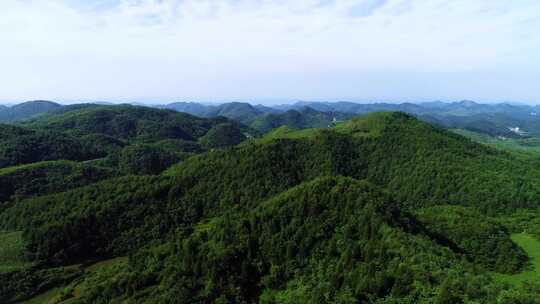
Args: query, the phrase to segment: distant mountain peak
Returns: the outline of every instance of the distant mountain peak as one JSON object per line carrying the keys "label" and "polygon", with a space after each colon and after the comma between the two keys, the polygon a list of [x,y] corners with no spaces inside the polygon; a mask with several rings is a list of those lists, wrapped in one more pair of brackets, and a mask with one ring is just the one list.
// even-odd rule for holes
{"label": "distant mountain peak", "polygon": [[62,105],[51,101],[41,100],[36,100],[32,101],[29,101],[6,108],[4,108],[0,114],[0,121],[5,122],[10,122],[15,121],[26,120],[42,114],[51,112],[62,107]]}
{"label": "distant mountain peak", "polygon": [[318,111],[311,107],[306,105],[302,107],[298,109],[297,108],[298,112],[307,114],[309,113],[313,114],[316,113],[320,113],[320,111]]}
{"label": "distant mountain peak", "polygon": [[59,106],[57,107],[61,106],[61,105],[55,102],[46,100],[30,100],[32,101],[27,101],[14,106],[13,107],[28,105],[32,104],[39,105],[44,105]]}
{"label": "distant mountain peak", "polygon": [[470,100],[463,100],[457,103],[459,104],[459,105],[467,107],[472,107],[480,105],[474,101]]}

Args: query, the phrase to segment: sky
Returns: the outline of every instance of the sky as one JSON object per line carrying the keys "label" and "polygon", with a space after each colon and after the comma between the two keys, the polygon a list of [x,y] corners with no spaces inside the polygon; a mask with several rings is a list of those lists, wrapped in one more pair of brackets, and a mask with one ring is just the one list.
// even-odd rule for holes
{"label": "sky", "polygon": [[81,100],[162,102],[167,101],[227,101],[236,100],[275,103],[298,100],[403,101],[453,100],[469,99],[487,102],[511,101],[540,104],[540,0],[211,0],[0,0],[0,101],[7,102],[41,99],[60,101],[77,101]]}

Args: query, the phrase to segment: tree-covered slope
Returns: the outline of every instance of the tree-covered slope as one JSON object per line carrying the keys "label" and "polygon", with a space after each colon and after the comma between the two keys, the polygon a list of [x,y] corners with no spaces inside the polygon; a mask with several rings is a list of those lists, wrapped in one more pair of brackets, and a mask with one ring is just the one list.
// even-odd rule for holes
{"label": "tree-covered slope", "polygon": [[170,178],[144,177],[127,176],[101,182],[73,190],[52,195],[46,195],[20,202],[9,209],[0,214],[1,229],[22,230],[28,243],[28,248],[35,259],[55,264],[63,264],[107,257],[116,254],[127,254],[130,249],[137,248],[163,236],[171,226],[167,219],[167,194],[171,186]]}
{"label": "tree-covered slope", "polygon": [[[167,230],[177,225],[183,225],[187,210],[191,215],[187,218],[192,224],[201,219],[218,215],[225,210],[232,208],[249,208],[290,188],[317,177],[342,175],[360,179],[366,178],[390,189],[406,208],[428,206],[451,203],[472,206],[492,213],[519,207],[535,207],[538,196],[535,186],[539,181],[540,175],[518,159],[471,142],[457,135],[426,125],[409,116],[401,114],[380,114],[367,117],[341,126],[335,130],[319,130],[299,138],[288,138],[249,143],[230,150],[213,152],[190,158],[165,172],[175,181],[166,188],[168,202],[166,212],[171,221]],[[65,195],[90,198],[89,206],[101,201],[83,194],[87,191],[99,193],[111,190],[76,189],[70,193],[24,202],[6,212],[5,216],[20,223],[33,217],[32,207],[39,211],[40,216],[61,219],[57,223],[63,225],[90,225],[86,220],[78,219],[74,222],[69,222],[54,214],[60,210],[50,207],[67,203],[67,209],[59,213],[64,216],[73,207]],[[48,219],[25,228],[47,234]],[[100,187],[112,187],[121,181],[108,181]],[[57,253],[43,255],[49,259]],[[128,184],[133,182],[129,179],[122,182]],[[528,179],[522,176],[527,171]],[[121,196],[122,192],[113,191]]]}
{"label": "tree-covered slope", "polygon": [[0,192],[0,205],[5,202],[17,200],[18,201],[29,197],[65,191],[71,189],[87,185],[97,181],[115,176],[116,172],[112,169],[100,167],[68,161],[49,161],[0,169],[0,185],[2,185]]}
{"label": "tree-covered slope", "polygon": [[146,175],[158,174],[165,170],[172,165],[177,163],[189,157],[194,154],[203,151],[202,146],[195,142],[170,139],[172,140],[165,140],[154,143],[139,143],[130,145],[116,152],[111,154],[107,158],[94,162],[102,166],[116,168],[121,174]]}
{"label": "tree-covered slope", "polygon": [[[376,113],[327,129],[292,130],[283,128],[225,150],[215,150],[190,157],[171,167],[161,176],[130,176],[111,179],[65,192],[31,198],[21,201],[0,213],[0,229],[22,230],[30,257],[40,262],[36,272],[49,267],[129,255],[129,263],[96,276],[81,274],[77,280],[64,283],[66,287],[82,284],[83,288],[64,295],[75,303],[123,302],[152,303],[354,303],[415,303],[419,302],[456,303],[471,301],[494,304],[509,287],[490,280],[489,271],[513,273],[521,270],[526,260],[524,253],[509,239],[509,231],[488,217],[492,214],[500,215],[521,208],[538,208],[540,172],[527,160],[477,144],[456,134],[431,126],[403,113]],[[128,165],[162,145],[150,142],[129,146],[113,153],[125,153]],[[184,146],[187,141],[172,142],[165,138],[168,147]],[[129,136],[125,141],[140,140]],[[195,149],[202,146],[185,145]]]}
{"label": "tree-covered slope", "polygon": [[91,134],[104,134],[121,140],[154,141],[166,139],[174,139],[195,140],[202,136],[218,123],[228,122],[224,118],[208,119],[200,118],[187,114],[173,111],[127,105],[119,105],[117,106],[103,106],[86,108],[57,115],[52,115],[38,119],[26,124],[27,127],[37,129],[46,129],[62,131],[79,136]]}
{"label": "tree-covered slope", "polygon": [[[180,141],[188,143],[192,146],[200,146],[198,141],[210,131],[215,132],[217,126],[228,125],[233,132],[218,132],[219,136],[210,137],[220,142],[208,143],[212,147],[222,147],[235,144],[249,136],[256,135],[256,132],[245,126],[222,117],[207,119],[167,110],[125,105],[119,106],[86,106],[56,113],[50,113],[18,126],[0,125],[0,167],[11,166],[49,160],[89,160],[103,157],[117,152],[131,144],[138,143],[156,143],[162,141]],[[194,152],[193,147],[186,151],[177,152]],[[200,147],[194,150],[201,151]]]}
{"label": "tree-covered slope", "polygon": [[[505,209],[510,210],[522,207],[537,207],[539,172],[536,168],[531,168],[531,163],[520,159],[511,154],[497,151],[475,143],[470,140],[419,121],[407,115],[399,114],[384,114],[382,126],[377,137],[366,138],[362,146],[370,164],[367,169],[367,177],[375,183],[384,185],[397,194],[402,201],[420,201],[436,204],[446,203],[468,205],[487,211],[501,210]],[[349,124],[339,126],[345,129],[355,129],[359,124],[353,121]],[[363,134],[354,131],[352,136]]]}
{"label": "tree-covered slope", "polygon": [[[68,284],[64,297],[76,303],[107,303],[124,301],[142,303],[351,303],[358,301],[379,302],[386,300],[412,302],[433,301],[440,303],[454,303],[466,300],[495,300],[499,287],[487,277],[478,276],[471,264],[443,241],[449,241],[427,229],[413,215],[402,211],[401,206],[388,195],[367,182],[341,177],[322,177],[301,184],[260,203],[254,208],[224,210],[221,215],[203,220],[192,226],[184,226],[166,241],[149,246],[132,255],[127,265],[95,275],[84,276]],[[132,228],[129,234],[121,234],[121,238],[144,235],[150,237],[149,228],[157,224],[148,219],[143,227]],[[94,225],[98,230],[84,232],[83,236],[96,236],[104,225],[99,221]],[[146,212],[155,210],[155,202],[145,207],[141,204],[130,204],[130,209],[143,207]],[[520,252],[509,251],[499,253],[506,259]],[[110,218],[111,209],[96,213]],[[95,240],[85,239],[85,246],[95,245]],[[79,235],[73,234],[71,241],[78,240]],[[123,205],[117,200],[111,207]],[[142,212],[127,212],[134,215]],[[78,246],[70,246],[71,251]]]}
{"label": "tree-covered slope", "polygon": [[222,148],[236,145],[244,141],[247,137],[243,133],[241,129],[238,125],[230,123],[223,123],[215,126],[207,132],[204,136],[200,138],[200,143],[205,147],[209,149],[216,148]]}
{"label": "tree-covered slope", "polygon": [[[366,178],[395,192],[402,201],[414,204],[432,205],[444,203],[469,205],[493,212],[498,210],[538,206],[540,172],[528,163],[513,156],[475,143],[463,137],[421,122],[410,116],[398,113],[382,113],[357,119],[329,130],[308,130],[278,134],[270,133],[271,140],[256,140],[229,152],[212,153],[191,159],[169,170],[169,174],[191,179],[205,178],[208,189],[200,192],[208,192],[212,189],[220,189],[220,196],[214,199],[231,199],[235,190],[252,199],[259,188],[280,189],[320,175],[343,175],[361,179]],[[243,186],[253,190],[240,190]],[[236,200],[245,196],[237,195]]]}
{"label": "tree-covered slope", "polygon": [[[321,303],[348,300],[371,301],[389,296],[414,298],[413,293],[420,293],[420,288],[429,288],[442,278],[442,270],[459,261],[448,250],[406,233],[415,228],[411,218],[400,213],[392,200],[367,183],[344,178],[321,178],[295,187],[265,202],[242,217],[233,213],[227,213],[198,226],[190,236],[176,238],[167,243],[144,250],[134,257],[126,271],[118,274],[120,281],[133,278],[128,285],[120,285],[110,280],[101,282],[83,293],[81,302],[108,302],[116,300],[138,299],[143,303],[267,303]],[[425,254],[432,259],[429,264],[424,256],[425,266],[435,274],[431,282],[420,273],[416,274],[406,266],[408,262],[418,258]],[[96,292],[108,284],[114,286],[105,292]],[[137,286],[134,295],[128,295],[133,286]],[[414,249],[424,246],[430,247],[419,252]]]}
{"label": "tree-covered slope", "polygon": [[462,252],[478,265],[482,265],[490,269],[494,269],[500,272],[512,273],[516,272],[523,267],[527,259],[524,251],[510,240],[508,229],[471,207],[453,206],[447,206],[441,205],[420,209],[416,214],[421,222],[431,231],[436,235],[444,235],[458,250]]}
{"label": "tree-covered slope", "polygon": [[57,131],[33,130],[26,128],[0,124],[0,168],[42,161],[63,159],[68,160],[85,160],[97,157],[94,150],[85,146],[79,138]]}

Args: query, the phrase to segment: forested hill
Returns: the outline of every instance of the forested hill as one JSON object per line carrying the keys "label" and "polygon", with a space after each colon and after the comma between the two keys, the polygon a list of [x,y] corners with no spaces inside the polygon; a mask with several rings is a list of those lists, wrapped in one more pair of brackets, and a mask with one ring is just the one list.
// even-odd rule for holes
{"label": "forested hill", "polygon": [[219,105],[206,105],[195,103],[178,102],[162,106],[164,108],[174,110],[180,112],[184,112],[201,117],[216,117],[221,116],[236,120],[246,124],[248,124],[262,114],[267,112],[269,108],[253,106],[248,103],[234,102],[226,103]]}
{"label": "forested hill", "polygon": [[61,107],[60,104],[49,101],[31,101],[19,104],[9,107],[0,106],[0,122],[11,122],[30,119],[45,113],[51,112]]}
{"label": "forested hill", "polygon": [[[52,112],[30,121],[17,125],[0,124],[0,178],[2,185],[0,192],[0,204],[14,195],[18,199],[31,195],[37,195],[69,189],[114,176],[126,174],[157,174],[169,166],[197,153],[216,148],[221,148],[237,144],[251,136],[255,132],[244,126],[222,117],[210,119],[200,118],[167,110],[130,106],[113,106],[82,105],[62,107],[62,111]],[[76,161],[85,163],[64,162],[64,160]]]}
{"label": "forested hill", "polygon": [[[21,301],[50,293],[57,303],[464,303],[534,303],[540,294],[536,285],[510,285],[499,282],[497,273],[510,276],[527,268],[527,254],[510,239],[509,215],[518,210],[536,211],[540,197],[540,170],[535,161],[492,149],[402,113],[376,113],[354,119],[331,128],[296,130],[281,128],[231,147],[220,143],[223,137],[240,142],[234,129],[247,130],[219,117],[218,122],[163,110],[140,110],[136,107],[109,108],[105,107],[41,118],[14,130],[23,134],[48,124],[54,130],[78,138],[99,133],[125,145],[102,160],[84,164],[95,167],[83,168],[73,163],[55,163],[56,173],[68,170],[73,178],[66,191],[58,190],[58,176],[69,176],[64,173],[47,176],[41,168],[49,163],[0,170],[0,177],[12,181],[14,188],[3,195],[8,198],[0,212],[0,229],[19,233],[21,247],[11,255],[28,257],[20,267],[0,274],[0,302]],[[160,128],[182,117],[195,124],[185,132],[198,140],[165,137],[155,143],[148,136]],[[150,165],[138,169],[139,160],[153,154],[158,159],[168,153],[188,153],[161,174]],[[36,189],[25,185],[22,178],[34,174],[49,186]],[[125,132],[120,122],[131,121],[137,132]],[[108,125],[113,131],[101,129],[96,123]],[[178,148],[190,146],[191,153]]]}
{"label": "forested hill", "polygon": [[[223,134],[224,138],[219,138],[221,145],[234,144],[246,138],[244,134],[248,134],[247,128],[223,118],[209,119],[203,119],[184,114],[148,108],[140,108],[129,106],[111,106],[73,111],[63,114],[46,116],[20,126],[0,125],[0,167],[10,166],[46,160],[55,160],[64,159],[81,161],[104,157],[125,146],[133,144],[148,144],[167,141],[165,146],[175,145],[177,148],[183,145],[187,148],[183,152],[190,152],[203,149],[198,140],[215,127],[219,127],[222,124],[230,125],[232,129],[230,134]],[[234,136],[228,144],[229,136]]]}
{"label": "forested hill", "polygon": [[327,128],[332,126],[339,122],[349,119],[357,115],[338,112],[323,112],[317,111],[308,107],[304,107],[296,110],[291,110],[281,113],[266,113],[255,118],[249,125],[253,128],[262,132],[267,132],[283,126],[299,129],[312,128]]}
{"label": "forested hill", "polygon": [[[184,113],[180,113],[169,110],[162,110],[153,108],[127,105],[118,105],[116,106],[100,106],[90,107],[58,114],[46,115],[24,124],[27,128],[38,129],[44,129],[60,131],[79,136],[94,134],[102,134],[123,140],[136,141],[157,141],[165,139],[173,139],[194,140],[204,135],[214,126],[221,123],[231,123],[231,121],[222,117],[206,119],[197,117]],[[236,125],[241,128],[241,124]]]}
{"label": "forested hill", "polygon": [[283,126],[300,129],[307,128],[324,128],[332,126],[335,122],[349,119],[357,115],[353,113],[346,113],[335,111],[318,111],[307,106],[290,109],[286,111],[266,106],[258,105],[254,106],[248,103],[234,102],[222,104],[218,106],[211,106],[195,103],[178,102],[163,106],[162,107],[176,111],[189,113],[201,117],[214,117],[223,116],[243,123],[260,132],[267,132],[273,129]]}
{"label": "forested hill", "polygon": [[[171,168],[167,172],[173,176],[176,169],[179,175],[191,180],[199,176],[211,181],[209,188],[221,188],[220,197],[234,196],[237,200],[243,198],[232,189],[249,185],[248,189],[239,191],[255,191],[257,183],[263,181],[268,189],[277,189],[296,184],[304,180],[323,175],[340,175],[369,180],[395,192],[403,202],[422,205],[443,203],[469,205],[492,212],[506,208],[535,207],[540,194],[537,190],[540,180],[540,170],[531,167],[528,161],[521,160],[508,153],[500,152],[473,142],[463,137],[419,121],[413,117],[402,113],[375,113],[339,125],[333,129],[311,129],[296,131],[292,130],[284,132],[280,129],[252,142],[247,142],[233,151],[205,154]],[[253,198],[256,193],[246,193],[247,200]],[[276,167],[287,171],[276,171]],[[278,184],[272,185],[274,179]]]}

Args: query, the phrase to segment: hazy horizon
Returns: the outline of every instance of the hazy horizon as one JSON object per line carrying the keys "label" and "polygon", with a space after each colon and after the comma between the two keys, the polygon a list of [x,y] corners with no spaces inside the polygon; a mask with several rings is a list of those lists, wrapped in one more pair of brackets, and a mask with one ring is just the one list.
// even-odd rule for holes
{"label": "hazy horizon", "polygon": [[260,105],[272,107],[275,106],[285,106],[303,102],[324,103],[335,103],[342,102],[362,104],[376,104],[380,103],[395,104],[403,104],[405,103],[420,104],[436,102],[440,102],[449,104],[467,101],[471,101],[480,104],[506,104],[528,106],[534,106],[540,104],[509,101],[481,101],[468,99],[458,100],[443,100],[411,101],[374,100],[296,100],[285,100],[287,99],[273,101],[239,100],[206,101],[202,100],[179,100],[173,101],[170,100],[156,101],[127,100],[121,101],[92,100],[78,100],[68,101],[41,99],[37,99],[35,100],[26,100],[15,102],[4,102],[0,101],[0,105],[7,106],[12,106],[27,102],[38,101],[45,101],[57,103],[63,105],[69,105],[90,103],[99,104],[110,104],[112,105],[127,104],[147,106],[163,106],[175,103],[196,103],[209,106],[215,106],[223,104],[236,102],[241,103],[247,103],[253,105]]}
{"label": "hazy horizon", "polygon": [[98,0],[94,1],[72,0],[4,0],[0,5],[0,59],[2,65],[0,103],[13,103],[38,99],[66,102],[81,100],[158,103],[181,101],[251,101],[255,103],[272,104],[301,100],[366,102],[371,101],[398,102],[457,101],[466,99],[486,103],[510,101],[531,104],[540,103],[540,36],[536,33],[540,25],[540,2],[531,0],[508,1],[504,0],[303,0],[296,1],[272,0]]}

